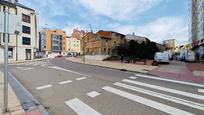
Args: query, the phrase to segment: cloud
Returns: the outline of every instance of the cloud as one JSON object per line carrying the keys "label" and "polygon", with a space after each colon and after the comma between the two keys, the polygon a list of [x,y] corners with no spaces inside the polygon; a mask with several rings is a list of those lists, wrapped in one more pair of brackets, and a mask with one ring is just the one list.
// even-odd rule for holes
{"label": "cloud", "polygon": [[71,35],[74,29],[82,30],[84,27],[84,26],[77,24],[70,24],[68,23],[63,29],[66,33],[68,36],[72,36]]}
{"label": "cloud", "polygon": [[153,41],[161,42],[163,40],[167,39],[171,39],[173,38],[178,40],[179,41],[183,41],[188,40],[188,26],[187,21],[186,23],[182,17],[162,17],[154,21],[143,26],[138,27],[136,30],[137,33],[150,37]]}
{"label": "cloud", "polygon": [[109,17],[113,19],[127,19],[127,17],[129,18],[137,14],[141,13],[150,9],[154,6],[158,4],[161,0],[79,0],[80,3],[86,8],[90,10],[93,14],[105,16]]}
{"label": "cloud", "polygon": [[137,27],[133,25],[124,25],[116,24],[115,31],[120,32],[124,34],[132,34],[132,32],[134,32],[138,35],[143,36],[145,36],[152,40],[152,41],[159,42],[161,43],[163,40],[168,39],[173,39],[173,38],[177,40],[179,44],[183,43],[188,41],[188,27],[187,22],[183,21],[184,19],[181,17],[161,17],[151,22],[144,25],[138,26]]}

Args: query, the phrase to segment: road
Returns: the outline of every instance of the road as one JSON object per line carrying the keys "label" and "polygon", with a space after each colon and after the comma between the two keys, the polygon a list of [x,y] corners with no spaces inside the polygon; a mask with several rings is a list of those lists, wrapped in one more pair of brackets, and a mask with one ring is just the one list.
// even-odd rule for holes
{"label": "road", "polygon": [[204,111],[204,84],[202,85],[171,80],[162,79],[158,79],[154,77],[135,73],[93,66],[75,63],[68,61],[63,58],[55,59],[22,63],[9,65],[9,70],[31,93],[41,104],[48,108],[51,115],[74,115],[78,114],[83,115],[154,115],[164,115],[168,114],[181,115],[191,115],[195,114],[199,115],[203,115]]}

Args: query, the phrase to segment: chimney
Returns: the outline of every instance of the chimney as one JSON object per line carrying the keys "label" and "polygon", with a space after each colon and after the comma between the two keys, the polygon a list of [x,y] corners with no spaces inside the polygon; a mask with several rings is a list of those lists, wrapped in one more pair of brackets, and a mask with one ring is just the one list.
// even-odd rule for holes
{"label": "chimney", "polygon": [[133,36],[135,36],[135,33],[133,31]]}

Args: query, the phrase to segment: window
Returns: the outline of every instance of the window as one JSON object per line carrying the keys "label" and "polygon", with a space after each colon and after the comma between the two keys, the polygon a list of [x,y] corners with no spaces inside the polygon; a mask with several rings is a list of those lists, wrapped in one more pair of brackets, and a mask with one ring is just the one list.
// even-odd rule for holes
{"label": "window", "polygon": [[30,34],[30,27],[26,26],[22,26],[22,33]]}
{"label": "window", "polygon": [[31,39],[27,37],[23,37],[22,40],[22,44],[25,45],[31,45],[30,40]]}
{"label": "window", "polygon": [[8,57],[9,59],[13,59],[13,48],[8,48]]}
{"label": "window", "polygon": [[[3,42],[5,42],[5,38],[3,33]],[[8,44],[10,41],[10,37],[8,37]]]}
{"label": "window", "polygon": [[106,52],[106,48],[104,48],[104,52]]}
{"label": "window", "polygon": [[30,23],[30,16],[28,15],[22,14],[22,21],[25,22]]}

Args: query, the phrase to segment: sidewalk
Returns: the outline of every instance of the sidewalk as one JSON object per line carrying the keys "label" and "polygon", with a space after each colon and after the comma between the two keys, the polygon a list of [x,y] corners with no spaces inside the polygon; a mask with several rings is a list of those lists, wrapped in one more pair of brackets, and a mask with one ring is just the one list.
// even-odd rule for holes
{"label": "sidewalk", "polygon": [[[126,63],[122,63],[118,61],[104,61],[90,60],[86,59],[85,62],[85,64],[93,65],[103,67],[111,68],[120,70],[124,70],[136,72],[143,73],[147,73],[152,70],[158,67],[154,66],[142,65],[134,64]],[[83,63],[82,58],[78,58],[71,57],[67,58],[66,59],[70,61],[79,63]]]}
{"label": "sidewalk", "polygon": [[[8,87],[8,100],[9,98],[8,103],[8,107],[10,112],[9,115],[23,115],[25,113],[24,110],[23,110],[21,105],[14,92],[10,85]],[[2,113],[3,109],[2,111],[3,107],[3,74],[0,70],[0,93],[1,91],[0,96],[0,115],[4,114]]]}
{"label": "sidewalk", "polygon": [[[156,76],[171,79],[186,81],[191,82],[200,83],[204,84],[204,64],[202,63],[188,63],[180,61],[171,61],[170,64],[160,64],[159,66],[143,65],[134,64],[128,63],[122,63],[115,61],[102,61],[90,60],[86,59],[85,64],[93,65],[110,68],[117,69],[121,70],[122,69],[129,71],[137,72],[147,74],[147,73]],[[78,58],[70,57],[65,59],[73,62],[82,63],[82,58]]]}
{"label": "sidewalk", "polygon": [[203,84],[204,82],[204,64],[200,63],[188,63],[180,61],[171,61],[169,65],[160,65],[159,68],[154,69],[149,72],[151,74],[162,77],[173,79],[179,80],[192,82],[201,83]]}

